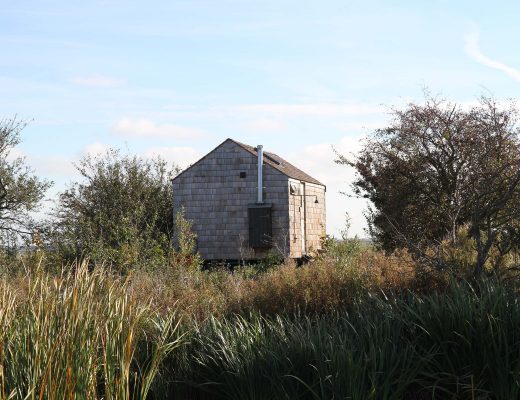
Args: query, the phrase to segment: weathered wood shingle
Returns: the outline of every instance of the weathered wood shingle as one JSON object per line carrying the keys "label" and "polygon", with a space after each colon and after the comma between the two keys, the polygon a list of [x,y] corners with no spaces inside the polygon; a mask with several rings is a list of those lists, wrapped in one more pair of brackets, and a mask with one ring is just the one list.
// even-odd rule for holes
{"label": "weathered wood shingle", "polygon": [[[257,154],[255,148],[228,139],[172,180],[173,192],[173,207],[175,212],[184,207],[186,212],[185,217],[193,222],[193,229],[198,237],[198,250],[204,259],[248,259],[262,257],[268,249],[251,247],[251,243],[256,241],[251,237],[249,208],[256,203],[257,189]],[[300,257],[311,249],[319,249],[321,237],[325,234],[325,186],[289,163],[272,153],[264,153],[263,188],[265,204],[271,207],[271,225],[261,229],[272,232],[271,248],[287,257]],[[320,201],[316,204],[307,197],[300,197],[290,194],[289,185],[295,183],[307,188],[307,196],[314,196]],[[307,238],[305,250],[302,245],[303,230]],[[307,221],[302,224],[302,217]]]}

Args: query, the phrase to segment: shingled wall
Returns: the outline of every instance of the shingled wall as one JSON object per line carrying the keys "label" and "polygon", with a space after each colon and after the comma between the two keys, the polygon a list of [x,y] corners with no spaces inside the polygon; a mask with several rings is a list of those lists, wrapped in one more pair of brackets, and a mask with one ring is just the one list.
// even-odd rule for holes
{"label": "shingled wall", "polygon": [[[303,182],[290,179],[289,184],[293,183],[300,188],[296,196],[289,193],[289,201],[290,235],[290,258],[297,258],[302,257],[302,231],[301,227],[302,213],[304,213],[306,242],[306,254],[314,255],[321,247],[322,241],[326,233],[325,221],[326,215],[325,190],[324,186],[312,184],[307,182],[303,185]],[[317,198],[318,203],[314,203]]]}
{"label": "shingled wall", "polygon": [[[232,141],[228,140],[173,180],[173,201],[174,213],[184,206],[187,219],[193,221],[193,229],[197,236],[198,249],[202,257],[207,260],[228,259],[248,259],[260,257],[265,254],[254,252],[248,245],[248,205],[257,202],[257,158]],[[286,256],[289,256],[289,228],[288,177],[271,167],[264,164],[263,170],[264,180],[264,202],[273,204],[272,211],[274,248]],[[246,172],[246,178],[240,178],[240,172]]]}

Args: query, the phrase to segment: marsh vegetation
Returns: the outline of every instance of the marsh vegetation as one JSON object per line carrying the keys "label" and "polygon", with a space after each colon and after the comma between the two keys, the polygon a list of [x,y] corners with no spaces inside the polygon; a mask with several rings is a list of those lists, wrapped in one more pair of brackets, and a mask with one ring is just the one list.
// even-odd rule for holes
{"label": "marsh vegetation", "polygon": [[0,399],[511,399],[520,398],[520,301],[519,291],[520,211],[520,146],[516,107],[505,108],[487,98],[469,111],[427,97],[426,104],[395,112],[393,124],[369,137],[362,151],[353,160],[338,154],[338,162],[357,169],[354,193],[372,201],[368,216],[373,243],[364,243],[345,234],[341,239],[324,237],[321,252],[303,267],[274,255],[258,264],[243,263],[232,271],[224,265],[204,269],[195,248],[195,237],[183,215],[172,215],[169,179],[179,170],[159,159],[148,160],[114,151],[78,163],[82,179],[60,194],[46,220],[31,218],[50,183],[38,178],[21,160],[8,157],[24,125],[14,120],[0,123]]}

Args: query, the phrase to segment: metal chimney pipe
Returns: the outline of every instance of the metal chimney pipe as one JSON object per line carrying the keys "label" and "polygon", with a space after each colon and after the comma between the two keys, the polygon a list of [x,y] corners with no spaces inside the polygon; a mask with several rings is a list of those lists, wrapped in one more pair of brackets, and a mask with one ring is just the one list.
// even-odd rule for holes
{"label": "metal chimney pipe", "polygon": [[263,171],[262,167],[263,163],[263,146],[258,144],[257,148],[258,168],[258,180],[257,203],[263,203]]}

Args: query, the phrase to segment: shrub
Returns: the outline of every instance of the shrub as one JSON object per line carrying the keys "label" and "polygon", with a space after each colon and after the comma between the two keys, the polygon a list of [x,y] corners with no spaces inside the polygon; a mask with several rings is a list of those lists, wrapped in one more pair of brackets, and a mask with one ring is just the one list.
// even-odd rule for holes
{"label": "shrub", "polygon": [[175,230],[174,239],[175,241],[173,250],[171,250],[171,267],[175,269],[179,269],[194,273],[200,271],[203,261],[200,255],[196,249],[196,240],[197,236],[192,229],[192,223],[185,218],[185,211],[183,207],[175,214],[175,222],[174,226]]}
{"label": "shrub", "polygon": [[95,157],[85,156],[76,167],[84,180],[72,184],[70,188],[61,194],[56,219],[50,226],[47,240],[54,251],[62,255],[66,263],[86,257],[98,264],[105,263],[121,273],[127,273],[136,268],[146,268],[150,270],[166,265],[170,248],[173,218],[171,204],[171,179],[177,171],[159,158],[148,160],[134,156],[125,156],[114,150],[109,150],[105,155]]}

